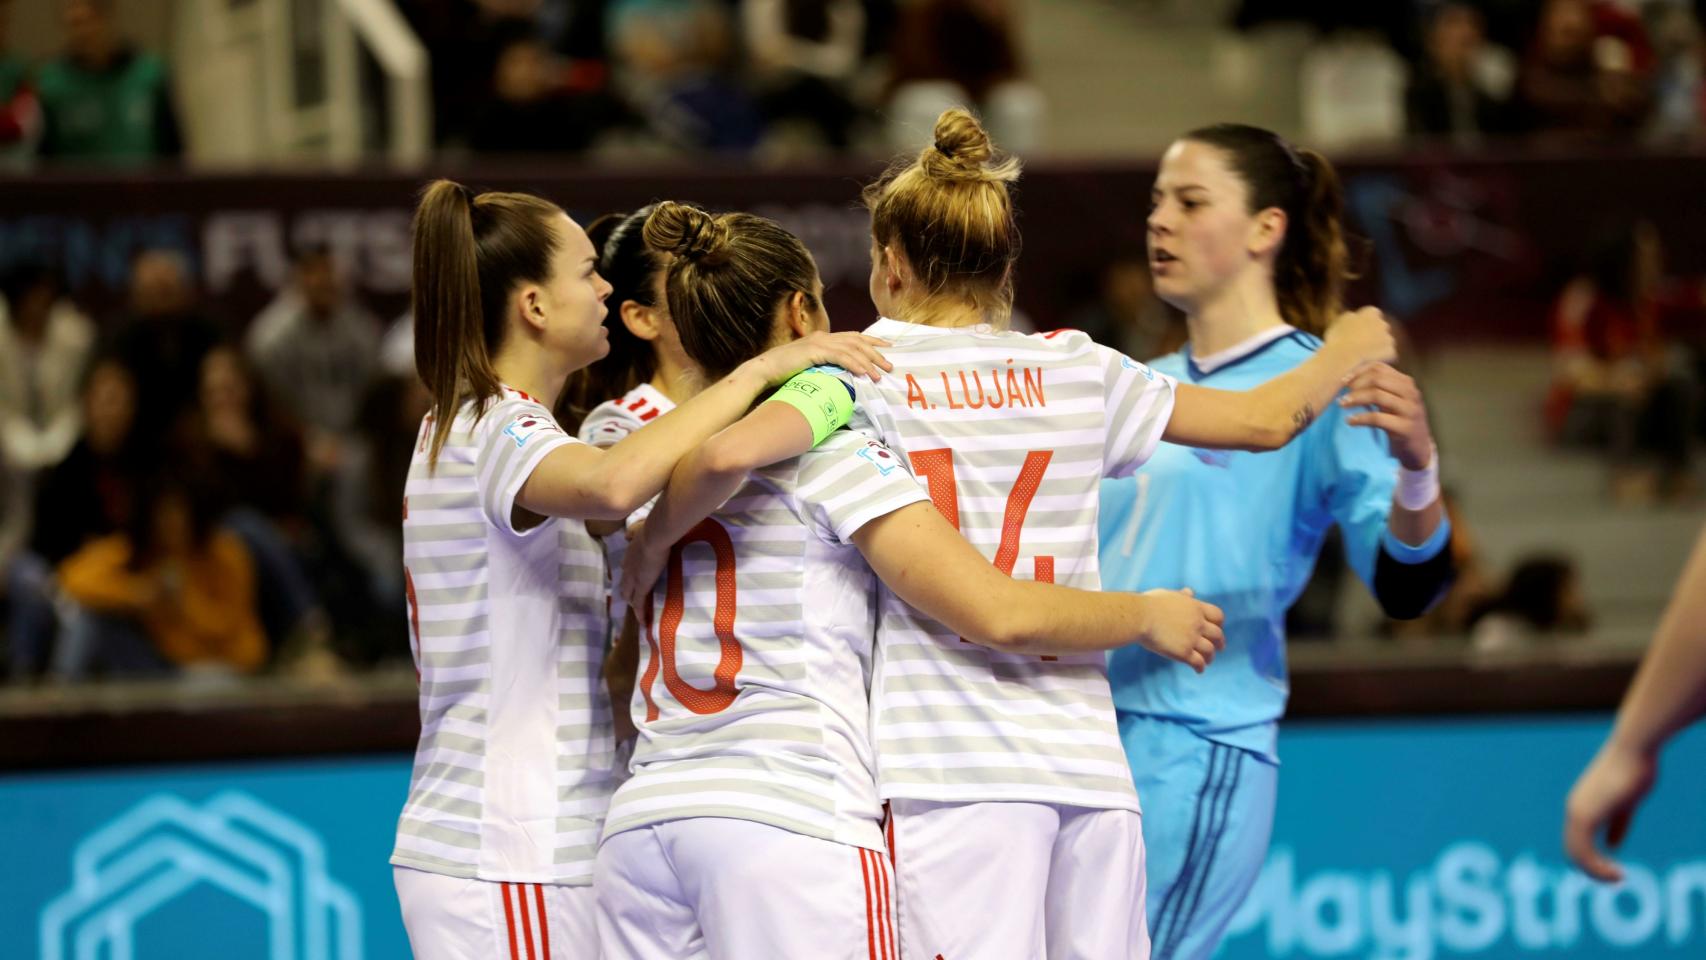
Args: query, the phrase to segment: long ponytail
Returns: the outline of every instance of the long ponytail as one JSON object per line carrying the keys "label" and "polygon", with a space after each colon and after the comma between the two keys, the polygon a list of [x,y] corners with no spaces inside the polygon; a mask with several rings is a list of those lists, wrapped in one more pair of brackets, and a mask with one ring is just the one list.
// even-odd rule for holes
{"label": "long ponytail", "polygon": [[498,395],[502,385],[491,361],[505,333],[505,311],[511,291],[521,282],[547,282],[559,236],[551,221],[563,211],[548,201],[524,193],[476,193],[452,180],[436,180],[425,189],[414,216],[411,293],[417,371],[432,397],[433,428],[428,459],[434,465],[462,404],[471,398],[481,404]]}
{"label": "long ponytail", "polygon": [[1276,262],[1276,292],[1282,314],[1296,327],[1319,336],[1342,310],[1344,285],[1351,276],[1348,251],[1343,229],[1343,192],[1336,171],[1324,157],[1311,149],[1296,150],[1306,171],[1307,191],[1302,213],[1301,231],[1297,237],[1288,236]]}

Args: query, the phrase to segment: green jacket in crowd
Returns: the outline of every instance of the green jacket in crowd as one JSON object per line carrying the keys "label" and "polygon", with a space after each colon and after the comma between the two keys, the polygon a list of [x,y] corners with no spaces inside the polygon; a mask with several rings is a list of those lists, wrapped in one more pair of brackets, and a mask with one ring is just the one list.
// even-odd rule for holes
{"label": "green jacket in crowd", "polygon": [[63,159],[131,163],[179,155],[182,141],[171,101],[170,81],[164,62],[157,55],[125,49],[102,69],[92,70],[65,57],[41,67],[36,79],[44,118],[44,129],[39,151],[42,156]]}

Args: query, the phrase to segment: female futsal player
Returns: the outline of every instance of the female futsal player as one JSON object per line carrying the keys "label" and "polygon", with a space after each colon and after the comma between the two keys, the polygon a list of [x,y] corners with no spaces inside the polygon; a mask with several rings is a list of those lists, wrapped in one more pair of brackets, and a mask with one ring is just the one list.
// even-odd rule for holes
{"label": "female futsal player", "polygon": [[[1100,540],[1105,587],[1126,590],[1188,584],[1227,612],[1228,651],[1212,673],[1199,678],[1139,649],[1116,650],[1108,663],[1121,734],[1146,813],[1150,929],[1157,958],[1208,958],[1263,866],[1273,819],[1277,775],[1276,728],[1287,698],[1284,616],[1307,582],[1326,529],[1338,523],[1352,564],[1391,617],[1418,617],[1440,594],[1453,576],[1434,451],[1422,397],[1411,379],[1383,363],[1358,373],[1341,403],[1325,408],[1297,441],[1274,453],[1211,452],[1184,442],[1163,444],[1137,476],[1103,483]],[[1153,362],[1155,370],[1184,382],[1230,390],[1255,390],[1320,355],[1322,332],[1339,311],[1347,261],[1338,178],[1325,159],[1260,129],[1225,124],[1192,132],[1173,144],[1163,158],[1148,222],[1149,254],[1158,294],[1186,314],[1190,339],[1182,351]]]}

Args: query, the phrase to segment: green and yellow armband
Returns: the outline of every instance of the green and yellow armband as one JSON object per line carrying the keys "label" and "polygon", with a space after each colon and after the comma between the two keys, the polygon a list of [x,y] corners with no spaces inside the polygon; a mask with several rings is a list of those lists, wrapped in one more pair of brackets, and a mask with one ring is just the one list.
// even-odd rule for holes
{"label": "green and yellow armband", "polygon": [[814,447],[849,422],[854,406],[851,388],[833,375],[814,368],[799,373],[776,390],[767,400],[787,403],[802,413],[812,428]]}

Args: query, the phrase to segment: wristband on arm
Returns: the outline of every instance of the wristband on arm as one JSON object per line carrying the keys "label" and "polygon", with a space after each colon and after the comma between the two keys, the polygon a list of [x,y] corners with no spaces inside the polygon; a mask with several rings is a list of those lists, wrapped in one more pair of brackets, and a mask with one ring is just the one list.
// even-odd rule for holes
{"label": "wristband on arm", "polygon": [[1395,492],[1395,503],[1404,509],[1413,512],[1419,512],[1433,503],[1442,494],[1439,479],[1439,455],[1436,445],[1430,449],[1430,458],[1427,466],[1420,470],[1413,471],[1400,467]]}

